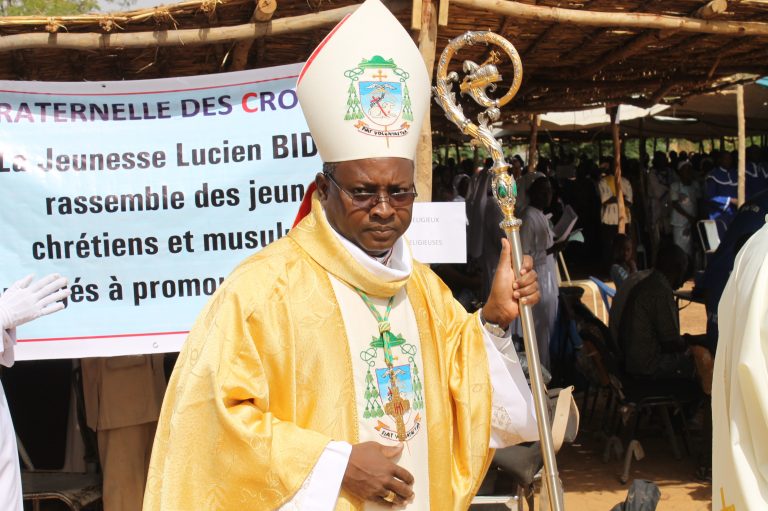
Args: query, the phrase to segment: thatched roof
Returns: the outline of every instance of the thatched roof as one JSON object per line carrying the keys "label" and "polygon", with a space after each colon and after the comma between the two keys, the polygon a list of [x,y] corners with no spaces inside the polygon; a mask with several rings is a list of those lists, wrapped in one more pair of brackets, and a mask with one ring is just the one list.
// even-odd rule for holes
{"label": "thatched roof", "polygon": [[[502,0],[450,0],[440,0],[440,9],[448,8],[447,25],[438,27],[437,50],[438,56],[448,40],[468,30],[492,29],[510,39],[522,55],[525,75],[521,91],[508,111],[533,112],[626,102],[645,105],[718,88],[721,79],[737,73],[768,74],[768,2],[757,0],[727,1],[727,11],[721,12],[725,0],[713,0],[714,12],[699,11],[708,2],[699,0],[552,0],[517,2]],[[357,2],[346,0],[279,0],[271,21],[254,23],[254,0],[204,0],[130,12],[58,18],[0,18],[0,79],[69,81],[141,79],[215,73],[234,69],[257,68],[304,61],[332,25]],[[412,27],[412,3],[388,3],[406,28]],[[459,57],[482,62],[488,50],[476,48]],[[413,0],[417,8],[429,0]]]}

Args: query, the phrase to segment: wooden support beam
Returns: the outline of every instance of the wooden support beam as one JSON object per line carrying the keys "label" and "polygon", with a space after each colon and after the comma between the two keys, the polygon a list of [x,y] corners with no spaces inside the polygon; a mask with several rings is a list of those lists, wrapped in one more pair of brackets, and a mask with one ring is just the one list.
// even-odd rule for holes
{"label": "wooden support beam", "polygon": [[664,84],[657,89],[655,93],[648,98],[648,104],[654,105],[658,103],[668,94],[675,88],[680,86],[680,82],[669,82]]}
{"label": "wooden support beam", "polygon": [[[123,48],[141,48],[161,46],[192,46],[253,39],[307,31],[333,25],[358,8],[358,4],[304,15],[274,19],[265,23],[253,23],[224,27],[179,29],[142,32],[126,32],[105,34],[87,33],[32,33],[16,34],[0,37],[0,53],[14,50],[35,48],[89,50],[97,50]],[[386,3],[391,10],[396,11],[406,8],[406,4],[401,1]]]}
{"label": "wooden support beam", "polygon": [[452,0],[454,4],[471,9],[476,9],[519,18],[547,22],[584,26],[616,27],[642,29],[675,30],[686,32],[707,33],[734,36],[754,35],[759,36],[768,36],[768,23],[724,20],[705,20],[688,17],[641,13],[612,12],[581,10],[527,4],[509,0]]}
{"label": "wooden support beam", "polygon": [[[513,103],[514,115],[526,115],[531,113],[569,111],[577,109],[607,105],[630,104],[644,108],[648,108],[654,104],[647,99],[639,99],[635,96],[636,90],[630,88],[626,90],[611,90],[612,94],[592,93],[588,92],[567,97],[560,93],[551,93],[538,97],[529,97],[522,103]],[[684,88],[686,96],[711,92],[734,86],[740,83],[749,83],[754,82],[754,78],[750,77],[743,80],[724,82],[714,86],[706,83],[686,80],[667,84],[669,86],[680,87]],[[757,75],[768,75],[768,67],[763,66],[762,70],[755,70]],[[501,120],[507,120],[510,116],[506,116]]]}
{"label": "wooden support beam", "polygon": [[[430,201],[432,189],[432,135],[430,109],[428,109],[420,132],[415,165],[416,188],[418,193],[418,201]],[[421,17],[422,23],[418,39],[418,46],[427,69],[431,83],[434,73],[436,54],[438,23],[438,13],[436,0],[423,0]]]}
{"label": "wooden support beam", "polygon": [[517,37],[520,33],[520,28],[518,23],[516,19],[512,17],[508,16],[502,16],[501,21],[500,27],[497,32],[504,37],[509,39],[510,38]]}
{"label": "wooden support beam", "polygon": [[[232,63],[229,69],[231,71],[238,71],[243,70],[247,67],[248,56],[252,46],[254,43],[254,39],[248,39],[237,42],[232,51]],[[253,23],[263,23],[268,21],[272,18],[277,6],[276,0],[256,0],[256,6],[250,20]]]}
{"label": "wooden support beam", "polygon": [[538,87],[545,89],[585,89],[592,88],[596,90],[607,88],[612,90],[623,89],[656,89],[671,80],[679,82],[698,82],[697,78],[686,75],[674,75],[672,76],[660,77],[649,79],[607,80],[571,80],[566,77],[555,79],[540,79],[536,81]]}
{"label": "wooden support beam", "polygon": [[746,158],[746,146],[745,142],[746,134],[744,104],[744,89],[743,85],[737,85],[737,113],[738,135],[738,178],[737,195],[738,207],[741,207],[745,201]]}
{"label": "wooden support beam", "polygon": [[619,217],[618,222],[618,233],[623,234],[626,232],[627,217],[622,186],[621,159],[621,138],[619,128],[618,107],[613,107],[608,109],[610,114],[612,135],[613,140],[614,172],[615,186]]}
{"label": "wooden support beam", "polygon": [[439,7],[438,26],[447,26],[448,22],[449,0],[439,0]]}
{"label": "wooden support beam", "polygon": [[[579,42],[568,51],[564,53],[560,56],[561,61],[567,61],[576,54],[583,51],[584,45],[600,37],[605,31],[601,29],[593,30],[583,36]],[[593,2],[595,0],[589,0],[584,2],[582,9],[587,10]]]}
{"label": "wooden support beam", "polygon": [[[593,76],[612,63],[625,60],[634,55],[647,52],[649,46],[678,34],[678,30],[663,30],[659,31],[653,30],[637,36],[627,44],[606,53],[600,57],[592,64],[578,70],[574,73],[569,75],[576,79]],[[713,0],[690,15],[695,18],[710,18],[717,14],[724,12],[727,7],[727,0]],[[551,29],[558,24],[553,24],[532,44],[533,50],[546,37]],[[564,61],[573,54],[573,49],[560,59]],[[685,40],[689,42],[693,39],[700,40],[702,36],[695,36]],[[598,37],[600,33],[592,34],[592,37]],[[710,75],[714,72],[717,64],[715,64]],[[526,56],[531,52],[527,49]],[[574,50],[580,50],[579,46]]]}
{"label": "wooden support beam", "polygon": [[422,26],[422,0],[412,0],[412,10],[411,25],[411,29],[415,31],[421,30]]}
{"label": "wooden support beam", "polygon": [[712,0],[701,7],[694,13],[693,18],[710,19],[723,14],[727,9],[728,5],[727,0]]}
{"label": "wooden support beam", "polygon": [[[583,68],[578,73],[577,79],[592,76],[607,66],[615,62],[623,60],[631,56],[642,52],[647,51],[649,45],[661,41],[663,38],[658,31],[652,31],[637,36],[628,43],[599,57],[594,63]],[[672,34],[671,31],[668,36]]]}
{"label": "wooden support beam", "polygon": [[524,61],[533,54],[538,48],[550,35],[557,27],[557,24],[552,24],[537,37],[525,50],[521,55],[521,59]]}
{"label": "wooden support beam", "polygon": [[538,113],[531,115],[530,126],[528,161],[528,172],[534,172],[536,168],[538,157],[538,132],[540,121],[540,116]]}

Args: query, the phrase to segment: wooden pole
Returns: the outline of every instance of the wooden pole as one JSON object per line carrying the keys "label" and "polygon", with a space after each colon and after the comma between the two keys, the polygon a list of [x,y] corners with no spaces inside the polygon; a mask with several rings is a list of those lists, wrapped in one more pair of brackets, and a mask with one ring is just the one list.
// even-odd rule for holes
{"label": "wooden pole", "polygon": [[537,142],[540,117],[540,114],[532,114],[530,122],[529,151],[528,154],[528,172],[534,172],[536,168],[538,157],[538,140]]}
{"label": "wooden pole", "polygon": [[610,107],[609,111],[611,123],[614,153],[614,175],[619,218],[618,223],[618,233],[623,234],[626,232],[626,228],[627,218],[622,187],[621,164],[621,145],[620,130],[618,114],[618,107]]}
{"label": "wooden pole", "polygon": [[[255,39],[246,39],[238,42],[233,49],[233,53],[232,64],[229,70],[234,71],[244,70],[247,66],[248,56]],[[250,21],[253,23],[265,23],[271,19],[277,7],[277,0],[258,0],[256,7]]]}
{"label": "wooden pole", "polygon": [[[419,200],[427,202],[432,199],[432,136],[430,110],[429,108],[426,113],[419,137],[419,141],[415,165],[416,186]],[[436,49],[438,16],[435,0],[423,0],[421,18],[422,26],[418,36],[418,46],[427,69],[431,82],[434,72]],[[448,149],[446,145],[446,162],[448,154]]]}
{"label": "wooden pole", "polygon": [[[356,4],[334,9],[330,9],[304,15],[274,19],[264,23],[260,22],[213,28],[198,28],[100,34],[96,33],[57,33],[51,34],[46,32],[15,34],[0,37],[0,53],[16,50],[38,48],[88,50],[95,50],[154,47],[163,46],[192,46],[253,39],[302,32],[325,27],[337,23],[347,15],[355,11],[360,5]],[[393,11],[401,10],[409,4],[396,1],[387,5]],[[0,27],[11,23],[0,18]]]}
{"label": "wooden pole", "polygon": [[745,133],[746,135],[744,104],[744,90],[743,85],[737,85],[737,109],[738,131],[738,206],[740,207],[745,203],[746,152]]}
{"label": "wooden pole", "polygon": [[594,11],[586,9],[581,10],[526,4],[521,2],[504,0],[451,0],[453,4],[472,9],[482,10],[516,18],[573,25],[653,29],[740,36],[768,36],[768,23],[727,20],[711,20],[689,17],[639,13]]}
{"label": "wooden pole", "polygon": [[624,60],[639,53],[647,52],[649,45],[657,43],[667,37],[673,36],[672,32],[662,34],[653,30],[651,33],[640,35],[628,43],[620,46],[616,49],[608,52],[602,55],[594,62],[585,66],[581,66],[571,77],[578,79],[592,76],[610,64],[619,61]]}
{"label": "wooden pole", "polygon": [[696,18],[707,19],[713,18],[724,13],[727,8],[727,0],[712,0],[697,10],[692,16]]}

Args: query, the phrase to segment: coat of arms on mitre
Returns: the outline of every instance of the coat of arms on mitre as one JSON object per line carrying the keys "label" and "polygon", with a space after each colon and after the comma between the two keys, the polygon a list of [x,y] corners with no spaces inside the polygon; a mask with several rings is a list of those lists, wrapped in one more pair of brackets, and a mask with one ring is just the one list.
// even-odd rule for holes
{"label": "coat of arms on mitre", "polygon": [[399,137],[407,134],[413,120],[413,114],[407,84],[409,73],[397,66],[392,60],[377,55],[368,60],[364,59],[354,68],[345,71],[345,77],[350,79],[345,120],[355,122],[354,126],[360,133],[378,137]]}

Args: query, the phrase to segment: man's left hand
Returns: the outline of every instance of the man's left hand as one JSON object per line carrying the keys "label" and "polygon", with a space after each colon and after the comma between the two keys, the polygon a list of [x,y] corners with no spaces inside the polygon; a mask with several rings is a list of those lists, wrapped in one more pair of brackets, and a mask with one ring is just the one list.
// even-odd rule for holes
{"label": "man's left hand", "polygon": [[482,309],[482,316],[486,321],[498,324],[504,329],[519,316],[519,304],[533,305],[539,302],[540,297],[537,277],[537,273],[533,269],[533,259],[529,256],[524,256],[521,267],[520,278],[516,278],[512,266],[510,244],[505,237],[502,241],[502,249],[489,297]]}

